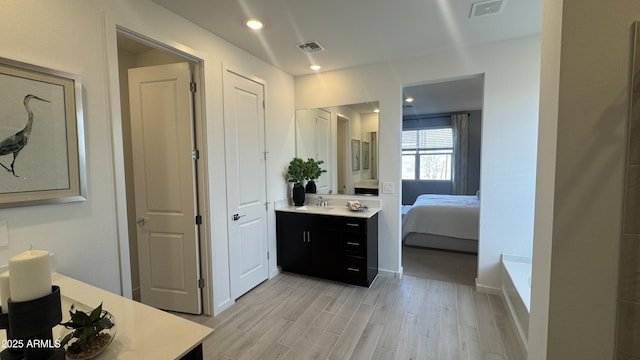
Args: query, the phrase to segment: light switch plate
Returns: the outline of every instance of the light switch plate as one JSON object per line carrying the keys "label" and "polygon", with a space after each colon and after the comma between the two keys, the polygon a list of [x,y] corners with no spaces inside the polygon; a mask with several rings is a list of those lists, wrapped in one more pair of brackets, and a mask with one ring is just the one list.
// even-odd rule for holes
{"label": "light switch plate", "polygon": [[394,192],[394,183],[390,182],[383,182],[382,185],[382,193],[389,194],[393,194]]}

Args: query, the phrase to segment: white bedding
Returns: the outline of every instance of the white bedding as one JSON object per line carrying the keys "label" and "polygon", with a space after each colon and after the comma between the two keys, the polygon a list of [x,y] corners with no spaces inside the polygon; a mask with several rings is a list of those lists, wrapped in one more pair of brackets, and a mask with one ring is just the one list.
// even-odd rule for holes
{"label": "white bedding", "polygon": [[402,222],[403,240],[409,233],[425,233],[464,239],[478,240],[479,226],[479,200],[476,196],[424,194],[419,196],[403,217]]}

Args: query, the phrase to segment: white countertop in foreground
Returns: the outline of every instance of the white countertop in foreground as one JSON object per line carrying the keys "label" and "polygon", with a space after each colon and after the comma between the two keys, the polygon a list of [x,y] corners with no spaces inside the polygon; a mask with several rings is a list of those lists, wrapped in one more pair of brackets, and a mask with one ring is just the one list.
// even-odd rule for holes
{"label": "white countertop in foreground", "polygon": [[[62,322],[69,320],[69,306],[74,303],[79,310],[86,311],[94,308],[103,303],[103,309],[109,311],[116,319],[116,335],[114,340],[99,357],[99,359],[179,359],[198,345],[209,335],[214,331],[213,329],[112,293],[57,273],[52,273],[52,283],[60,287],[62,310]],[[59,336],[62,326],[56,326],[53,330],[54,340]],[[7,335],[4,331],[0,331],[2,339]]]}

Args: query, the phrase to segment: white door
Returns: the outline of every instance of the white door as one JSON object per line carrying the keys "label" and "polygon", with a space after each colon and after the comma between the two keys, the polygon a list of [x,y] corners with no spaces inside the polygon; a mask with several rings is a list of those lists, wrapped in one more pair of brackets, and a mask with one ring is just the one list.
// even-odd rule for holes
{"label": "white door", "polygon": [[262,85],[226,70],[224,78],[224,116],[227,186],[227,206],[228,212],[230,283],[232,298],[237,298],[268,278],[267,246],[266,171],[266,163],[264,129],[264,90]]}
{"label": "white door", "polygon": [[[329,171],[331,168],[330,158],[331,152],[331,122],[330,124],[331,113],[322,109],[310,109],[296,111],[296,156],[306,161],[309,158],[313,158],[317,161],[321,160],[325,162],[320,167]],[[328,193],[331,188],[331,176],[328,171],[315,181],[318,193]]]}
{"label": "white door", "polygon": [[190,90],[191,74],[188,62],[133,69],[129,69],[129,84],[135,197],[141,295],[141,302],[157,308],[196,314],[201,313],[201,293],[198,281],[200,277],[198,246],[198,234],[196,222],[197,208],[195,180],[195,163],[192,155],[194,140],[192,94]]}

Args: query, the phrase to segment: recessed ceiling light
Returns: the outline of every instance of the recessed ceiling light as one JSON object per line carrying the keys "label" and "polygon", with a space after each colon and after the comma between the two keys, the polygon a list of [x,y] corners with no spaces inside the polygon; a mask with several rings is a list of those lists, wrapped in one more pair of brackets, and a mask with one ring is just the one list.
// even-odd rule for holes
{"label": "recessed ceiling light", "polygon": [[406,97],[405,100],[405,102],[410,103],[412,103],[414,100],[414,98],[410,97]]}
{"label": "recessed ceiling light", "polygon": [[321,66],[316,64],[312,64],[314,65],[310,65],[310,69],[316,71],[320,70],[321,68]]}
{"label": "recessed ceiling light", "polygon": [[378,113],[381,111],[378,109],[374,109],[374,113]]}
{"label": "recessed ceiling light", "polygon": [[253,18],[246,20],[246,26],[254,30],[259,30],[263,28],[264,26],[264,24],[260,20]]}

